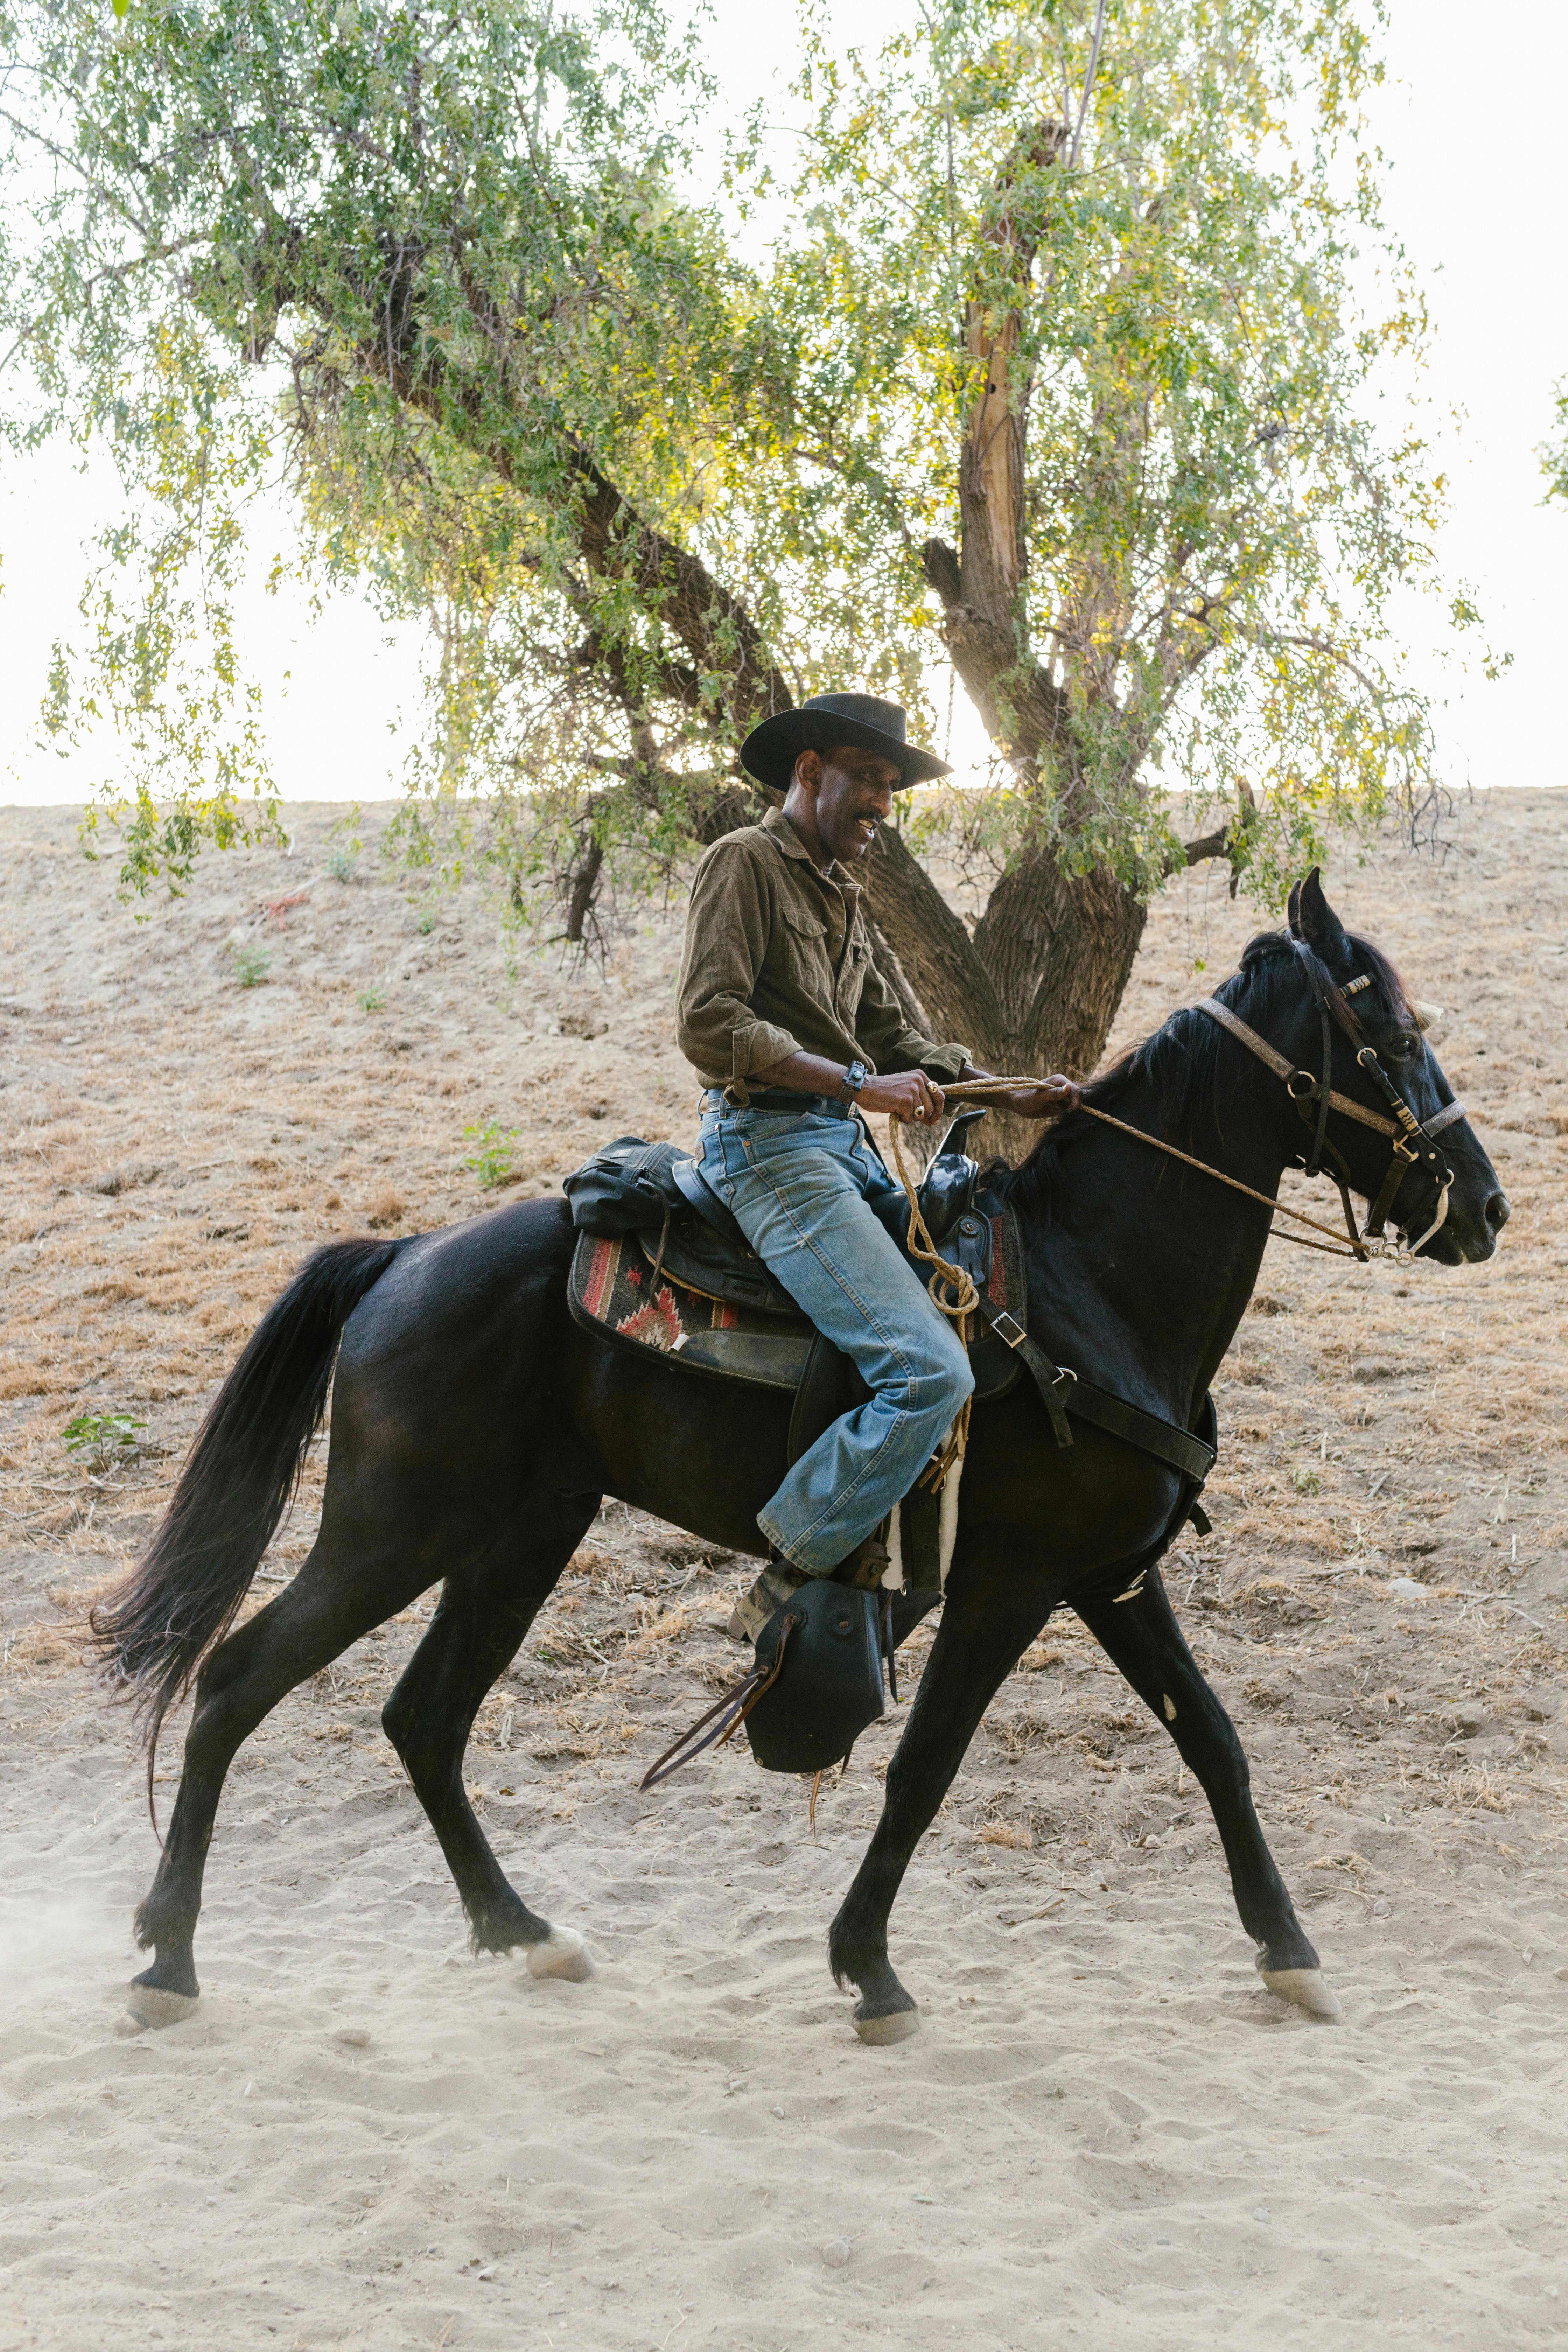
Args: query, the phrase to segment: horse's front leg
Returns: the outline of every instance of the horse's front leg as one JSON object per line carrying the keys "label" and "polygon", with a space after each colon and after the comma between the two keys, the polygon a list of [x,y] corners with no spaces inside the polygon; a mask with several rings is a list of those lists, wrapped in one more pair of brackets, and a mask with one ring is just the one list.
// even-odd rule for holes
{"label": "horse's front leg", "polygon": [[1151,1567],[1135,1598],[1073,1603],[1082,1620],[1173,1739],[1207,1796],[1223,1844],[1242,1925],[1258,1944],[1258,1967],[1270,1990],[1317,2016],[1339,2018],[1342,2004],[1321,1976],[1317,1954],[1301,1927],[1264,1836],[1252,1801],[1247,1760],[1228,1715],[1198,1667],[1177,1624],[1157,1569]]}
{"label": "horse's front leg", "polygon": [[892,1904],[919,1839],[933,1820],[994,1693],[1046,1622],[1060,1587],[1033,1568],[1022,1538],[1001,1553],[989,1543],[955,1575],[907,1727],[888,1768],[882,1815],[859,1870],[829,1932],[829,1959],[837,1982],[851,1981],[860,1992],[853,2021],[861,2039],[875,2045],[900,2041],[919,2031],[919,2011],[888,1959],[887,1929]]}

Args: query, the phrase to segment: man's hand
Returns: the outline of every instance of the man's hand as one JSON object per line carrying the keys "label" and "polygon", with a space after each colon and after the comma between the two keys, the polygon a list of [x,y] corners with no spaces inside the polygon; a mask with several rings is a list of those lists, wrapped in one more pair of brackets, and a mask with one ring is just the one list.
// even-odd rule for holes
{"label": "man's hand", "polygon": [[868,1077],[856,1098],[864,1110],[894,1115],[906,1122],[933,1124],[943,1115],[944,1098],[942,1089],[921,1070]]}
{"label": "man's hand", "polygon": [[1054,1075],[1036,1085],[1017,1089],[1010,1095],[993,1098],[996,1105],[1026,1118],[1040,1119],[1078,1108],[1081,1098],[1081,1087],[1062,1075]]}

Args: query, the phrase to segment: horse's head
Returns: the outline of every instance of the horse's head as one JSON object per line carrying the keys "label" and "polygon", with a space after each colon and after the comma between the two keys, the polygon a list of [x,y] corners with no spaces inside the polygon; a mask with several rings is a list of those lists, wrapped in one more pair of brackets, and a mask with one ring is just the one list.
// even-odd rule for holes
{"label": "horse's head", "polygon": [[[1323,1026],[1327,1015],[1331,1088],[1384,1121],[1400,1117],[1392,1097],[1397,1097],[1433,1135],[1410,1139],[1421,1156],[1392,1162],[1389,1136],[1344,1111],[1329,1111],[1326,1145],[1341,1160],[1352,1188],[1375,1202],[1395,1166],[1405,1171],[1385,1205],[1390,1222],[1406,1237],[1426,1233],[1439,1210],[1443,1179],[1451,1176],[1445,1218],[1418,1253],[1448,1265],[1489,1259],[1510,1208],[1489,1158],[1466,1117],[1441,1118],[1456,1099],[1424,1033],[1423,1021],[1394,968],[1369,941],[1347,932],[1329,904],[1315,868],[1290,892],[1289,949],[1301,969],[1301,986],[1287,992],[1291,1010],[1276,1012],[1271,1040],[1300,1072],[1322,1077]],[[1278,934],[1253,943],[1246,960],[1287,948]]]}

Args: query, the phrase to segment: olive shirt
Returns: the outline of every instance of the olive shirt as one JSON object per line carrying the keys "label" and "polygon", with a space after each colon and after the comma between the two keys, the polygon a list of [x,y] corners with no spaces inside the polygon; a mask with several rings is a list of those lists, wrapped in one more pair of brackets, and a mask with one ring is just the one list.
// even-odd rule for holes
{"label": "olive shirt", "polygon": [[959,1043],[938,1044],[908,1025],[898,1000],[872,961],[860,887],[836,863],[825,878],[782,812],[774,809],[761,823],[724,835],[705,852],[693,880],[678,991],[677,1034],[679,1047],[709,1087],[722,1088],[741,1106],[749,1100],[747,1080],[799,1050],[847,1065],[858,1057],[872,1072],[923,1068],[940,1083],[954,1081],[969,1057]]}

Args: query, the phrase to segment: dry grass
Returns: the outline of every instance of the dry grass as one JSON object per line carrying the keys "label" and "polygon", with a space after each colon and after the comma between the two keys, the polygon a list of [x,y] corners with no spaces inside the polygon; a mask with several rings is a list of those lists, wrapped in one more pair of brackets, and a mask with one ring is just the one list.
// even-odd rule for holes
{"label": "dry grass", "polygon": [[[29,1010],[5,1018],[9,1122],[0,1155],[0,1258],[9,1321],[0,1397],[0,1531],[58,1612],[48,1626],[0,1622],[17,1738],[100,1718],[82,1654],[84,1611],[143,1546],[204,1408],[258,1317],[307,1251],[338,1233],[420,1231],[491,1206],[463,1167],[465,1125],[515,1127],[525,1189],[545,1190],[614,1129],[687,1136],[693,1092],[668,1031],[673,922],[616,939],[603,986],[540,954],[513,980],[477,889],[467,885],[427,939],[392,880],[311,899],[324,819],[298,811],[299,853],[236,859],[142,930],[111,907],[112,875],[78,861],[65,816],[11,812],[0,885],[0,932]],[[1280,1248],[1215,1383],[1223,1442],[1207,1539],[1183,1534],[1165,1577],[1196,1654],[1237,1719],[1265,1811],[1329,1854],[1321,1884],[1363,1884],[1344,1857],[1382,1851],[1362,1824],[1417,1818],[1449,1860],[1497,1849],[1489,1823],[1537,1855],[1562,1833],[1568,1517],[1561,1383],[1568,1126],[1568,973],[1542,940],[1568,935],[1568,896],[1551,794],[1499,798],[1464,856],[1418,868],[1391,854],[1330,877],[1341,909],[1394,950],[1416,989],[1454,1007],[1437,1047],[1491,1142],[1515,1216],[1491,1266],[1346,1269]],[[475,1727],[487,1771],[547,1783],[559,1819],[627,1778],[746,1663],[717,1631],[752,1566],[610,1507]],[[1147,1867],[1174,1866],[1194,1796],[1169,1746],[1072,1619],[1055,1620],[995,1700],[949,1805],[982,1848],[1055,1851],[1065,1869],[1147,1845]],[[1179,880],[1156,905],[1112,1045],[1123,1045],[1227,968],[1256,919],[1205,872]],[[347,1658],[307,1703],[306,1769],[384,1753],[372,1718],[356,1736],[344,1710],[376,1706],[430,1619],[428,1597]],[[150,1454],[95,1485],[62,1449],[72,1414],[124,1410],[149,1423]],[[246,1609],[263,1607],[307,1551],[323,1486],[321,1448]],[[227,932],[250,928],[275,950],[268,988],[242,993],[225,977]],[[353,1008],[366,970],[391,975],[386,1017],[369,1032]],[[1493,1727],[1483,1755],[1454,1728],[1457,1706],[1483,1704]],[[906,1650],[900,1680],[916,1689],[932,1633],[922,1627]],[[885,1765],[888,1734],[858,1750],[854,1776]]]}

